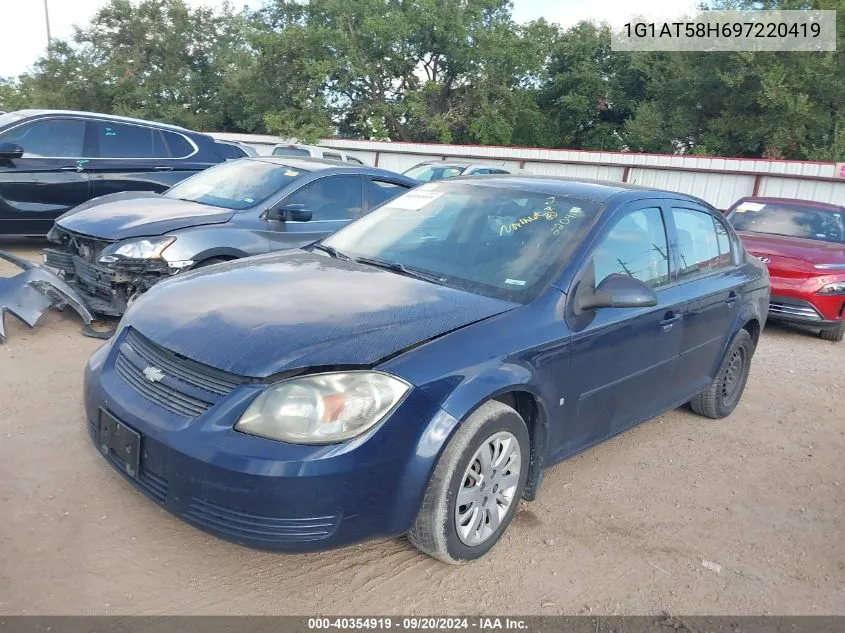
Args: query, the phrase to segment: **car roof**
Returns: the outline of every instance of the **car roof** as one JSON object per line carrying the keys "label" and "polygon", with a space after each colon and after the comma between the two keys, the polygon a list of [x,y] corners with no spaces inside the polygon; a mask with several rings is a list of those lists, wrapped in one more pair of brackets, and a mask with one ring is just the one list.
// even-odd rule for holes
{"label": "car roof", "polygon": [[742,198],[732,205],[732,207],[742,202],[777,203],[785,203],[797,206],[811,207],[832,212],[839,212],[845,209],[845,206],[815,201],[789,198],[760,196],[751,196]]}
{"label": "car roof", "polygon": [[25,109],[12,112],[11,114],[18,115],[23,118],[37,117],[41,117],[49,115],[59,115],[73,117],[87,117],[110,121],[139,124],[188,133],[201,134],[192,130],[172,124],[116,115],[83,111],[61,110],[35,109]]}
{"label": "car roof", "polygon": [[248,160],[268,162],[287,167],[304,172],[315,172],[333,169],[339,172],[349,172],[367,175],[380,176],[409,183],[419,184],[414,179],[385,169],[332,160],[318,158],[263,155],[261,156],[246,157],[239,160]]}
{"label": "car roof", "polygon": [[425,165],[433,165],[445,167],[453,166],[466,167],[474,166],[495,167],[503,167],[502,163],[488,162],[483,162],[460,160],[427,160],[414,165],[415,167]]}
{"label": "car roof", "polygon": [[708,207],[713,206],[695,196],[628,183],[588,179],[539,175],[510,175],[463,176],[437,181],[437,184],[444,183],[460,182],[540,192],[548,194],[586,199],[601,203],[606,202],[615,196],[623,194],[637,194],[648,193],[650,197],[658,198],[663,197],[693,201]]}

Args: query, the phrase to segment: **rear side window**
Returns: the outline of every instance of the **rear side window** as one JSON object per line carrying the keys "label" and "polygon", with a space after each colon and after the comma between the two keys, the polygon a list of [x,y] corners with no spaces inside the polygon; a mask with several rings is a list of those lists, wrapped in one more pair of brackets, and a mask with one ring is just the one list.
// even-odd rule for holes
{"label": "rear side window", "polygon": [[347,156],[345,161],[360,165],[364,165],[364,163],[360,160],[356,158],[351,156]]}
{"label": "rear side window", "polygon": [[392,182],[377,180],[370,180],[367,185],[367,196],[368,208],[372,209],[408,191],[410,187]]}
{"label": "rear side window", "polygon": [[78,158],[84,156],[83,150],[85,135],[86,122],[81,119],[46,119],[32,122],[15,128],[0,136],[0,142],[16,143],[24,148],[24,157],[67,158]]}
{"label": "rear side window", "polygon": [[103,158],[169,158],[169,154],[160,131],[148,127],[136,125],[129,125],[104,121],[95,121],[91,123],[96,144],[96,157]]}
{"label": "rear side window", "polygon": [[177,133],[162,131],[161,133],[164,139],[170,155],[173,158],[186,158],[192,155],[195,150],[194,146],[182,135]]}
{"label": "rear side window", "polygon": [[216,143],[215,146],[219,155],[227,160],[241,158],[247,156],[247,153],[239,147],[228,143]]}
{"label": "rear side window", "polygon": [[596,286],[611,274],[623,274],[637,279],[654,288],[669,283],[669,265],[667,241],[664,222],[659,208],[647,208],[629,212],[619,219],[596,248],[593,258]]}
{"label": "rear side window", "polygon": [[721,222],[708,213],[691,209],[673,208],[672,211],[678,237],[678,245],[680,264],[679,278],[684,280],[732,265],[730,240],[726,230]]}
{"label": "rear side window", "polygon": [[275,147],[273,150],[272,155],[277,156],[310,156],[310,152],[306,149],[294,147]]}
{"label": "rear side window", "polygon": [[337,160],[343,160],[343,158],[341,154],[329,152],[324,152],[322,156],[326,159]]}

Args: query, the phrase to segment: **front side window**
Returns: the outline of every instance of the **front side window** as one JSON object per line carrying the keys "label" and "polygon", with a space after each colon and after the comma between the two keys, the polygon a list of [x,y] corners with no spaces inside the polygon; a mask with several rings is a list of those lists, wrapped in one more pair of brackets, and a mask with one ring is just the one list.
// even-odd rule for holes
{"label": "front side window", "polygon": [[169,154],[160,131],[143,126],[123,124],[105,121],[95,121],[91,123],[96,141],[97,157],[117,159],[124,158],[138,158],[142,159],[157,158],[168,158]]}
{"label": "front side window", "polygon": [[272,162],[249,159],[238,159],[221,164],[201,172],[179,183],[164,193],[166,197],[237,210],[251,208],[263,202],[300,177],[302,171]]}
{"label": "front side window", "polygon": [[31,122],[12,129],[0,135],[0,142],[5,142],[17,144],[23,147],[25,157],[64,158],[79,158],[84,156],[85,121],[80,119],[44,119]]}
{"label": "front side window", "polygon": [[308,184],[285,199],[282,205],[301,204],[312,212],[312,220],[347,220],[360,217],[362,209],[362,184],[359,176],[329,176]]}
{"label": "front side window", "polygon": [[547,285],[568,259],[597,213],[596,203],[587,200],[494,186],[489,184],[449,183],[429,183],[401,195],[327,239],[326,244],[351,257],[362,257],[395,263],[441,278],[443,284],[480,294],[521,302],[528,301]]}
{"label": "front side window", "polygon": [[718,220],[708,213],[691,209],[673,208],[672,211],[678,238],[678,253],[680,261],[679,279],[686,279],[731,265],[732,261],[730,242],[724,228]]}
{"label": "front side window", "polygon": [[741,203],[728,213],[728,218],[736,231],[741,231],[795,237],[837,243],[845,243],[845,220],[842,213],[836,210],[783,202],[755,202],[747,201]]}
{"label": "front side window", "polygon": [[664,285],[669,281],[669,264],[666,232],[660,208],[647,208],[629,212],[621,217],[597,246],[592,261],[595,271],[596,287],[607,277],[613,274],[624,274],[637,279],[654,288]]}

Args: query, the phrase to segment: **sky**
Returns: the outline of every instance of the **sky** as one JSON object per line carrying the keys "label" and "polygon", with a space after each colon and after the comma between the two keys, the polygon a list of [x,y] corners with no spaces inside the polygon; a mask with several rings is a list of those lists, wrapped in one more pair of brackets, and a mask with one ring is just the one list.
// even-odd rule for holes
{"label": "sky", "polygon": [[[514,17],[519,23],[543,17],[568,27],[584,19],[604,20],[617,27],[624,25],[633,14],[670,19],[693,13],[697,0],[577,0],[514,0]],[[0,0],[0,20],[3,24],[3,35],[0,39],[0,77],[13,77],[25,72],[46,50],[46,32],[43,0]],[[107,0],[47,0],[49,9],[51,32],[54,38],[64,39],[72,35],[74,25],[83,26]],[[185,0],[189,5],[217,7],[223,4],[223,0]],[[261,0],[235,0],[232,4],[236,6],[245,3],[258,4]]]}

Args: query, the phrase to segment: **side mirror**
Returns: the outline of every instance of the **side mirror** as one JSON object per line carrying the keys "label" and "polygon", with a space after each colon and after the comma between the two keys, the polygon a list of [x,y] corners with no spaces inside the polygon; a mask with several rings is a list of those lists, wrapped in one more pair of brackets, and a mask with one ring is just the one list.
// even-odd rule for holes
{"label": "side mirror", "polygon": [[0,142],[0,158],[5,159],[10,159],[21,158],[24,152],[23,147],[14,143]]}
{"label": "side mirror", "polygon": [[272,209],[267,212],[267,218],[272,221],[289,221],[306,222],[311,220],[313,216],[313,212],[302,204],[292,204]]}
{"label": "side mirror", "polygon": [[594,291],[586,289],[582,295],[579,288],[577,299],[577,306],[580,311],[585,311],[608,307],[613,308],[626,308],[653,307],[657,305],[658,298],[654,290],[641,281],[627,275],[616,273],[604,279]]}

